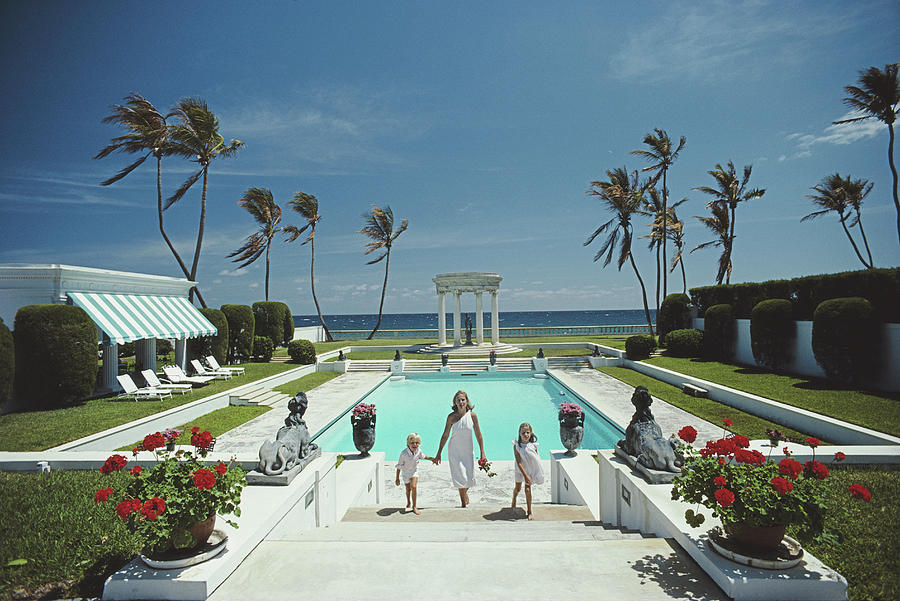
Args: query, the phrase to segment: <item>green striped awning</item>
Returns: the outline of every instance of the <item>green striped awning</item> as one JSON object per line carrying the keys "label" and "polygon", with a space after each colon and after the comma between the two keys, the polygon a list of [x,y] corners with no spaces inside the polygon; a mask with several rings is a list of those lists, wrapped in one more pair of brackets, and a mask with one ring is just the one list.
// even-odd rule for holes
{"label": "green striped awning", "polygon": [[137,340],[154,338],[163,339],[184,339],[217,334],[217,328],[183,297],[95,293],[71,292],[67,294],[73,304],[85,310],[101,331],[104,342],[120,344]]}

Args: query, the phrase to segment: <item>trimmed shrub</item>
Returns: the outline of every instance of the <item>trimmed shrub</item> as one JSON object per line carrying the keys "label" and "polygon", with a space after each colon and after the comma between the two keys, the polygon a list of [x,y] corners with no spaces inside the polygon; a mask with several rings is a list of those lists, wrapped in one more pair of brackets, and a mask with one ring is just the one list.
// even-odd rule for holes
{"label": "trimmed shrub", "polygon": [[15,318],[15,395],[17,400],[26,402],[35,408],[54,408],[90,397],[94,390],[98,371],[97,332],[95,324],[81,308],[67,305],[30,305],[19,308]]}
{"label": "trimmed shrub", "polygon": [[259,301],[252,304],[256,326],[255,337],[259,337],[263,336],[269,338],[272,342],[274,348],[281,345],[284,337],[285,303]]}
{"label": "trimmed shrub", "polygon": [[293,316],[290,307],[285,303],[280,303],[283,307],[284,313],[282,346],[287,346],[293,340],[295,327]]}
{"label": "trimmed shrub", "polygon": [[667,354],[676,357],[698,357],[701,351],[703,339],[703,332],[696,329],[679,329],[669,332],[666,339],[667,345]]}
{"label": "trimmed shrub", "polygon": [[227,362],[246,361],[252,356],[255,332],[255,320],[252,308],[246,305],[227,304],[221,306],[221,310],[225,316],[227,322],[228,332]]}
{"label": "trimmed shrub", "polygon": [[627,338],[625,346],[627,358],[631,360],[638,360],[648,358],[652,352],[656,349],[656,341],[652,336],[645,334],[634,335]]}
{"label": "trimmed shrub", "polygon": [[792,358],[791,348],[796,336],[796,327],[793,317],[793,309],[790,301],[782,299],[770,299],[758,303],[751,312],[751,344],[753,356],[758,364],[774,371],[779,371],[785,368],[790,362]]}
{"label": "trimmed shrub", "polygon": [[879,355],[879,337],[880,325],[874,317],[874,310],[872,304],[864,298],[850,297],[824,301],[815,309],[812,333],[812,346],[816,361],[829,377],[848,383],[862,384],[876,372],[875,368]]}
{"label": "trimmed shrub", "polygon": [[729,361],[733,358],[737,324],[730,304],[718,304],[710,307],[706,311],[704,320],[703,357],[718,361]]}
{"label": "trimmed shrub", "polygon": [[253,351],[253,360],[257,362],[269,362],[274,354],[274,345],[269,337],[261,336],[256,336],[254,340]]}
{"label": "trimmed shrub", "polygon": [[316,355],[313,343],[304,339],[292,340],[288,345],[288,352],[291,358],[295,363],[304,364],[312,364],[316,362]]}
{"label": "trimmed shrub", "polygon": [[228,361],[229,335],[229,325],[225,314],[222,310],[213,308],[199,308],[199,312],[217,328],[217,335],[200,337],[188,340],[188,360],[201,359],[210,355],[214,356],[218,363],[225,365]]}
{"label": "trimmed shrub", "polygon": [[678,293],[674,293],[666,296],[661,305],[657,318],[657,334],[660,344],[668,345],[666,337],[667,333],[676,330],[690,328],[691,324],[690,298],[686,294]]}
{"label": "trimmed shrub", "polygon": [[11,396],[15,370],[15,359],[14,342],[12,334],[0,317],[0,405],[7,401]]}
{"label": "trimmed shrub", "polygon": [[172,342],[168,339],[156,339],[156,353],[159,355],[167,355],[173,352],[174,348]]}

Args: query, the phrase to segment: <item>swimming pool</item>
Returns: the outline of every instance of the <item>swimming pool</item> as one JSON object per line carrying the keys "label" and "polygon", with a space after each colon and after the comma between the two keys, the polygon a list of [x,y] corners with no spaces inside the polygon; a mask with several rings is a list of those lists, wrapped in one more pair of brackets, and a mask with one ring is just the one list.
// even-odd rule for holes
{"label": "swimming pool", "polygon": [[[586,411],[582,449],[608,449],[625,436],[622,429],[555,379],[533,377],[531,372],[505,373],[478,372],[474,374],[408,374],[401,380],[388,379],[359,401],[376,404],[376,439],[373,451],[386,453],[388,460],[396,459],[405,446],[406,437],[411,431],[421,434],[423,451],[430,457],[436,452],[447,416],[451,410],[452,398],[457,390],[465,390],[474,406],[484,438],[486,454],[489,460],[513,460],[511,444],[517,435],[519,423],[529,422],[538,438],[540,456],[549,460],[551,449],[563,449],[559,437],[558,404],[565,401],[578,403]],[[349,409],[312,439],[326,452],[354,452]],[[441,458],[447,460],[446,446]]]}

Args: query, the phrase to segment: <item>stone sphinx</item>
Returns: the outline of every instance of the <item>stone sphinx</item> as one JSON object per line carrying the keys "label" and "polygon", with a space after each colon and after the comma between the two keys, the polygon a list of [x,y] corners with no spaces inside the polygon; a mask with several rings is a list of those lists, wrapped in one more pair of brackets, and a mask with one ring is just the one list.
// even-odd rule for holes
{"label": "stone sphinx", "polygon": [[[626,430],[626,438],[617,443],[615,453],[626,460],[652,482],[668,482],[675,474],[680,473],[683,459],[677,452],[677,442],[673,439],[668,439],[663,436],[660,426],[656,423],[650,410],[652,399],[647,388],[639,385],[634,391],[631,400],[636,410]],[[653,472],[668,472],[665,476],[651,473]]]}
{"label": "stone sphinx", "polygon": [[[285,420],[285,425],[278,430],[275,440],[263,442],[259,450],[259,460],[256,470],[257,474],[252,483],[269,483],[263,476],[279,476],[293,472],[284,483],[280,480],[272,484],[287,484],[293,476],[314,459],[321,455],[321,449],[310,441],[310,433],[303,418],[308,406],[308,400],[304,392],[301,392],[288,402],[289,415]],[[252,471],[248,476],[248,483],[251,479]]]}

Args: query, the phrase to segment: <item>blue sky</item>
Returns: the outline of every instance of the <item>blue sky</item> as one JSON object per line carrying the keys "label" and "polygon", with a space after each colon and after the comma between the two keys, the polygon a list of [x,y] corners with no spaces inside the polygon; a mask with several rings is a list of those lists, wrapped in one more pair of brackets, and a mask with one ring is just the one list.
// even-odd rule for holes
{"label": "blue sky", "polygon": [[[0,263],[58,263],[181,276],[156,227],[155,165],[150,162],[110,188],[98,184],[129,162],[130,154],[91,159],[120,130],[100,122],[112,105],[134,90],[164,110],[185,96],[203,97],[219,118],[221,134],[247,144],[233,159],[215,161],[210,168],[207,225],[198,278],[209,306],[263,300],[263,261],[239,271],[227,257],[255,227],[237,201],[249,186],[271,188],[287,223],[300,223],[285,206],[297,190],[318,196],[323,217],[317,236],[317,293],[325,313],[377,313],[383,275],[383,264],[366,265],[361,215],[373,204],[392,206],[396,219],[411,223],[393,249],[385,312],[435,311],[434,274],[455,271],[488,271],[502,274],[501,310],[640,308],[640,293],[632,271],[591,262],[598,245],[582,246],[588,235],[611,216],[585,190],[613,167],[642,168],[646,163],[629,154],[655,126],[688,142],[668,176],[671,199],[689,198],[680,210],[689,249],[711,238],[693,216],[706,214],[706,197],[691,188],[713,184],[707,172],[718,163],[753,164],[752,186],[767,188],[766,195],[737,209],[733,283],[861,268],[835,216],[799,223],[811,210],[809,188],[834,171],[875,182],[862,217],[878,267],[900,264],[887,159],[888,130],[879,122],[839,128],[829,125],[846,114],[843,86],[856,82],[860,70],[900,60],[896,31],[900,8],[896,2],[647,2],[634,6],[601,2],[394,3],[234,2],[159,3],[22,1],[0,4],[3,142],[0,146]],[[270,299],[286,301],[297,314],[315,312],[309,290],[309,247],[278,242],[272,250]],[[167,230],[185,257],[192,257],[200,206],[199,184],[165,214]],[[719,252],[702,249],[686,257],[688,287],[712,284]],[[173,157],[163,163],[163,192],[172,193],[195,165]],[[655,260],[639,240],[634,253],[645,281],[652,287]],[[681,291],[680,274],[670,275],[670,291]]]}

